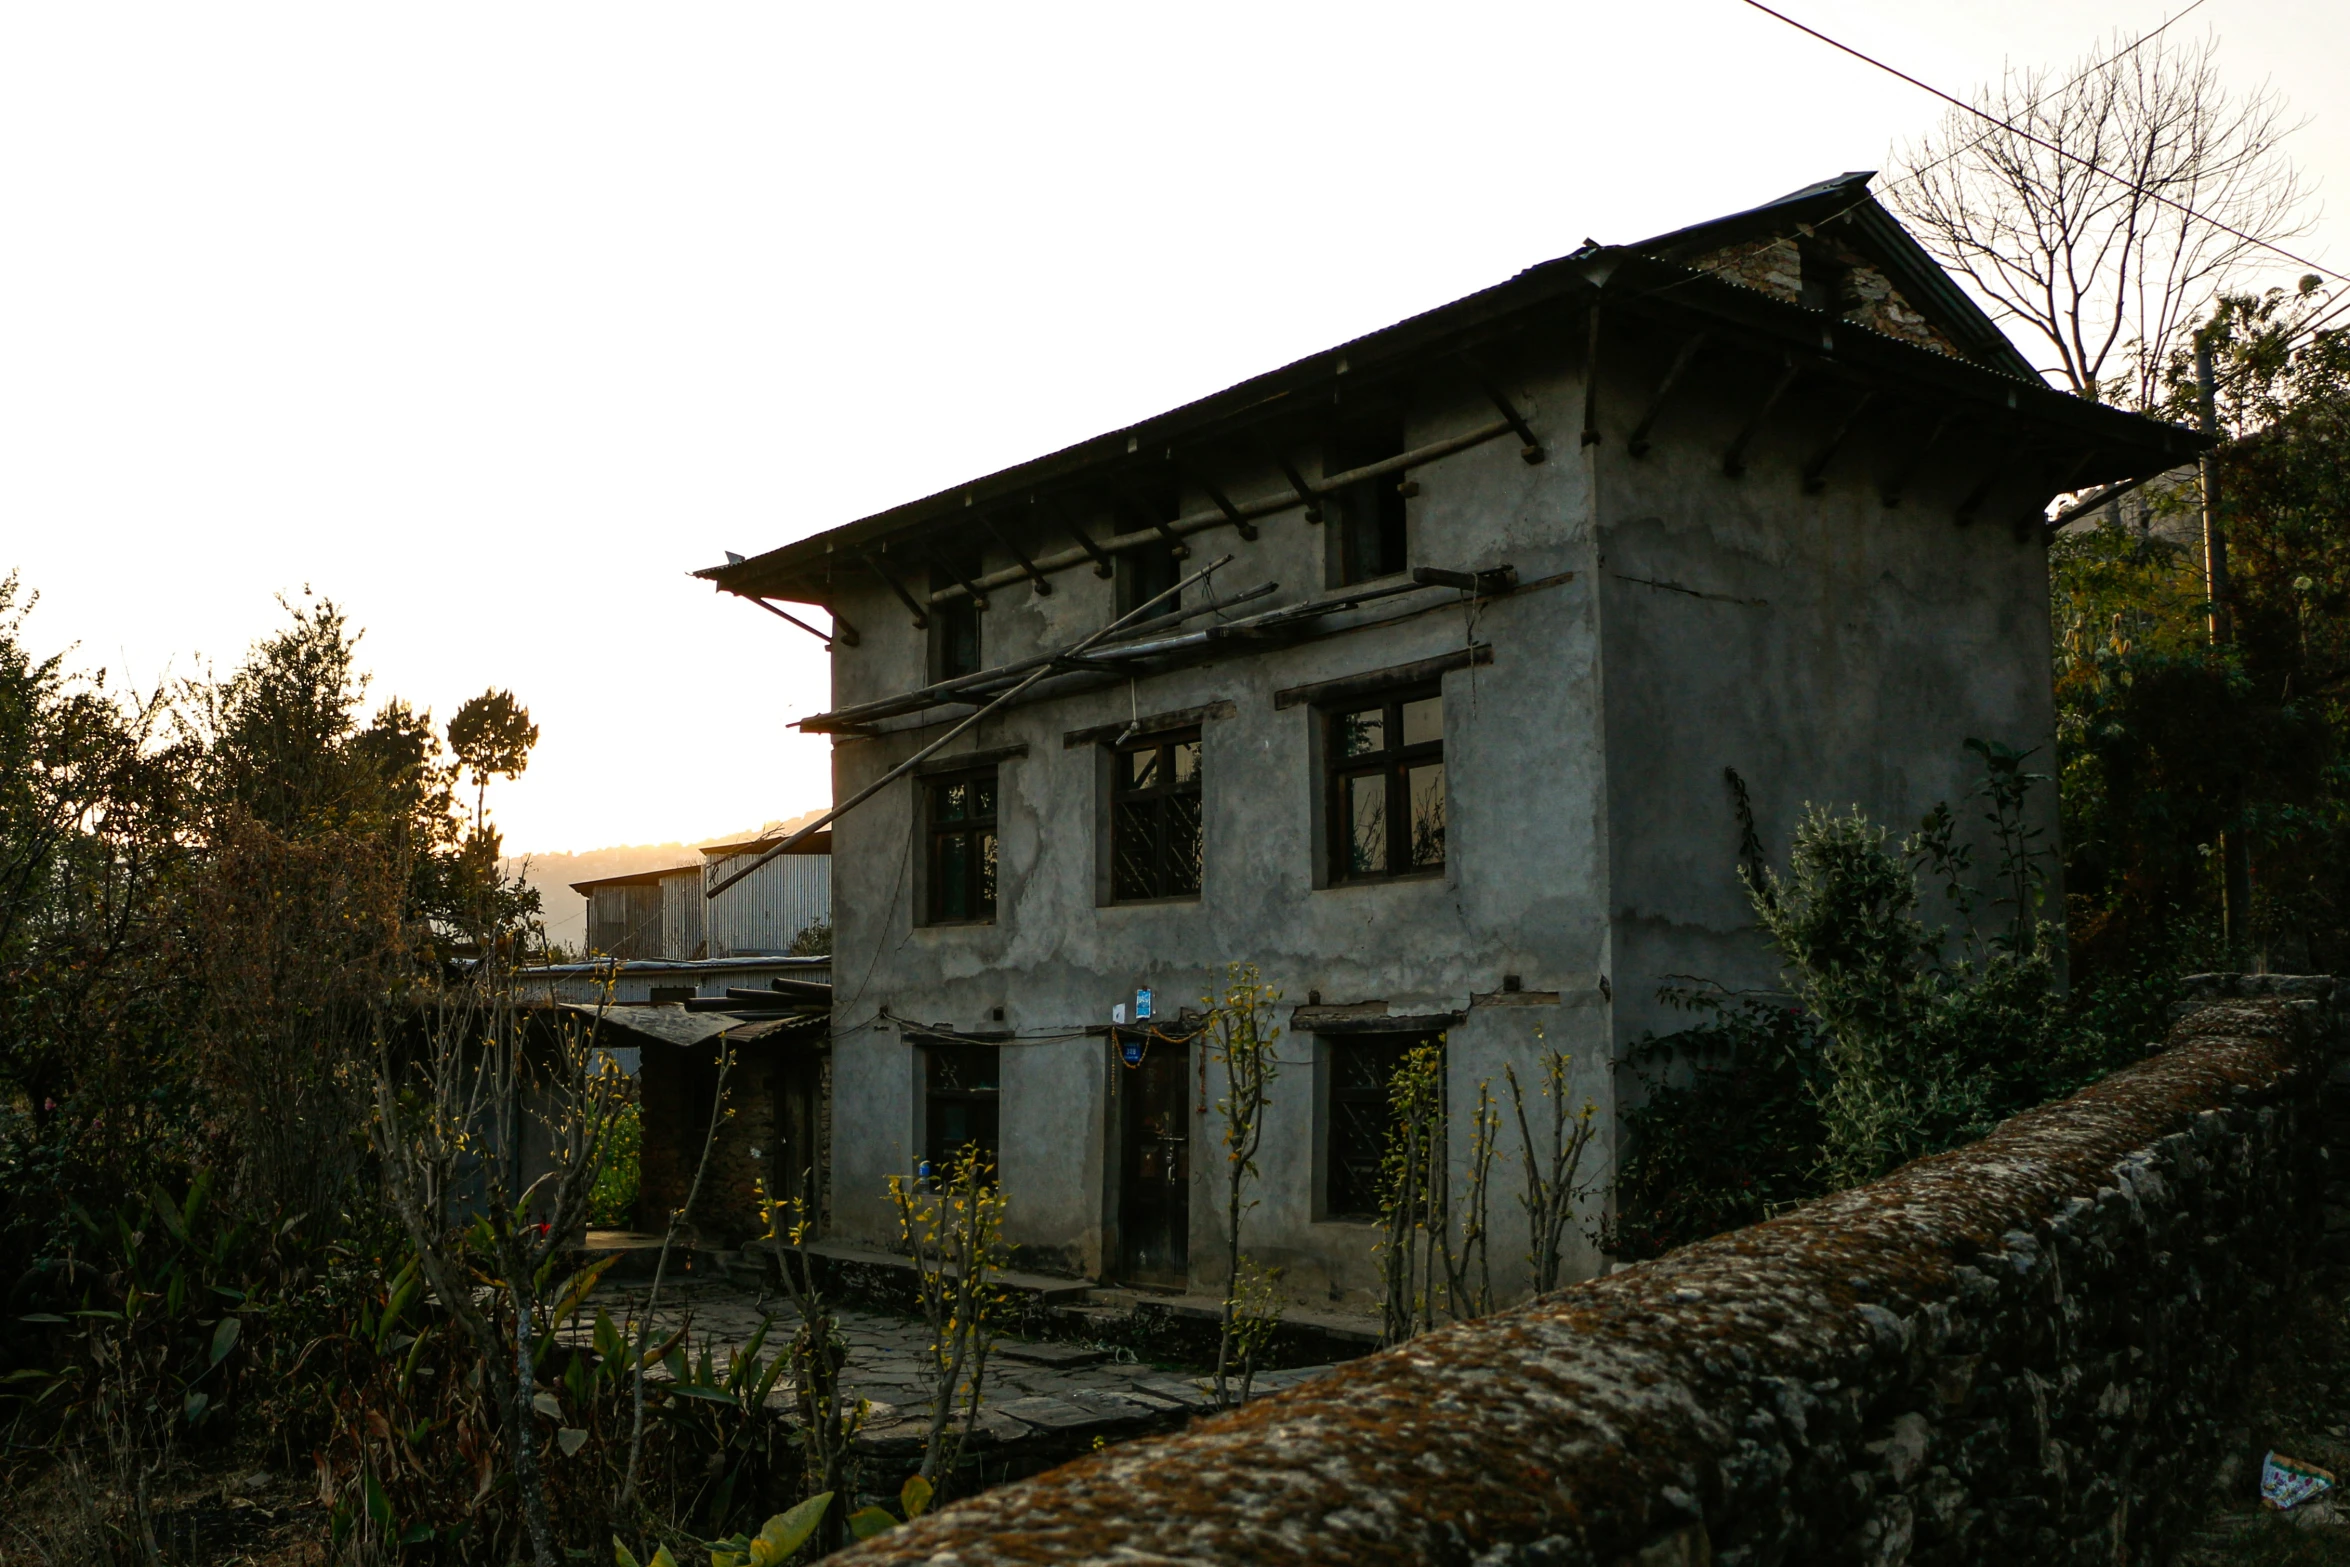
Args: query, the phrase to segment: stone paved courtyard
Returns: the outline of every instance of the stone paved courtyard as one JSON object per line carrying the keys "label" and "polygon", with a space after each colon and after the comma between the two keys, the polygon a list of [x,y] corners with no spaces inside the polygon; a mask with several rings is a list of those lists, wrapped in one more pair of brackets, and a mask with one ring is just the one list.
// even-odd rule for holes
{"label": "stone paved courtyard", "polygon": [[[1191,1415],[1212,1408],[1211,1380],[1194,1371],[1139,1363],[1130,1352],[1061,1342],[1025,1340],[1007,1335],[998,1338],[988,1360],[979,1435],[998,1447],[1099,1436],[1121,1437],[1178,1426]],[[929,1329],[918,1319],[869,1310],[843,1309],[837,1314],[850,1350],[844,1388],[872,1405],[858,1448],[879,1457],[918,1447],[927,1409],[924,1379]],[[766,1317],[774,1320],[762,1353],[782,1353],[798,1321],[788,1299],[740,1284],[697,1280],[664,1284],[653,1320],[657,1337],[688,1327],[689,1358],[696,1362],[707,1345],[715,1366],[724,1368],[731,1351],[749,1343]],[[590,1298],[589,1308],[569,1332],[584,1339],[599,1308],[617,1324],[642,1311],[648,1288],[643,1282],[607,1280]],[[1263,1373],[1253,1389],[1260,1396],[1329,1370],[1326,1366]],[[792,1391],[786,1378],[770,1393],[770,1405],[789,1407]]]}

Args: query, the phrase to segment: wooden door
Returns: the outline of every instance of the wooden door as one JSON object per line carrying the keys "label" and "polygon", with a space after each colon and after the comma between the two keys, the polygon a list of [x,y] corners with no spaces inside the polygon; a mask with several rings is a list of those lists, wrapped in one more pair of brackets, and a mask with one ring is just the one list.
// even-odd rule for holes
{"label": "wooden door", "polygon": [[820,1230],[823,1213],[823,1187],[828,1161],[823,1141],[822,1092],[824,1058],[820,1052],[808,1047],[785,1048],[775,1074],[775,1140],[772,1192],[778,1198],[803,1204],[806,1218]]}
{"label": "wooden door", "polygon": [[1124,1053],[1132,1047],[1121,1042],[1119,1071],[1122,1102],[1122,1177],[1120,1195],[1121,1276],[1132,1281],[1180,1288],[1187,1280],[1191,1122],[1189,1046],[1152,1038],[1143,1043],[1139,1062],[1127,1065]]}

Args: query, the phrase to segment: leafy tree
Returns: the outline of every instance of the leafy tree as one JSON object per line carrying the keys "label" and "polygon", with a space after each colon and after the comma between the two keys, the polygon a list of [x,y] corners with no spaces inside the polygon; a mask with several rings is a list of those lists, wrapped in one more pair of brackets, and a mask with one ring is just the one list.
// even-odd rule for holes
{"label": "leafy tree", "polygon": [[459,766],[472,774],[477,785],[476,830],[480,830],[487,781],[492,777],[517,778],[526,770],[530,752],[539,738],[539,729],[531,722],[528,709],[519,705],[509,690],[490,689],[463,703],[448,725],[448,740]]}
{"label": "leafy tree", "polygon": [[[2220,902],[2216,846],[2224,832],[2244,832],[2252,843],[2256,951],[2208,958],[2326,969],[2350,959],[2350,873],[2338,869],[2350,847],[2350,711],[2350,443],[2350,339],[2312,326],[2332,306],[2312,278],[2295,290],[2224,297],[2202,330],[2215,351],[2223,428],[2236,437],[2220,451],[2221,520],[2230,545],[2232,644],[2211,644],[2201,554],[2194,543],[2196,492],[2159,486],[2141,529],[2107,523],[2058,539],[2051,554],[2067,892],[2077,978],[2095,978],[2141,964],[2146,954],[2206,948]],[[2174,355],[2165,394],[2174,413],[2194,399],[2191,357]]]}

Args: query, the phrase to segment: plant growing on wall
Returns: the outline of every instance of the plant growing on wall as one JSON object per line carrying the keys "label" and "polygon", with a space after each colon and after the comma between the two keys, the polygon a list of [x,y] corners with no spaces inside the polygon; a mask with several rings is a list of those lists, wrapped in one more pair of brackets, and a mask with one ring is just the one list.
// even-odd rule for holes
{"label": "plant growing on wall", "polygon": [[1214,1388],[1219,1404],[1231,1403],[1229,1378],[1236,1369],[1241,1370],[1243,1400],[1258,1357],[1267,1346],[1279,1313],[1267,1317],[1262,1297],[1270,1294],[1270,1275],[1258,1273],[1245,1324],[1241,1313],[1245,1266],[1241,1230],[1246,1213],[1257,1203],[1246,1191],[1258,1175],[1255,1159],[1261,1145],[1268,1092],[1279,1071],[1274,1049],[1282,1031],[1272,1018],[1280,993],[1265,982],[1255,964],[1230,963],[1223,995],[1205,997],[1207,1050],[1222,1073],[1224,1090],[1215,1103],[1223,1125],[1226,1265]]}
{"label": "plant growing on wall", "polygon": [[[811,1494],[835,1492],[843,1486],[850,1447],[870,1411],[866,1399],[845,1397],[841,1383],[849,1348],[840,1330],[836,1310],[823,1292],[815,1260],[804,1248],[815,1232],[805,1199],[795,1196],[785,1203],[769,1200],[762,1184],[760,1192],[768,1239],[773,1243],[782,1286],[800,1321],[788,1350],[807,1488]],[[827,1551],[843,1544],[844,1524],[836,1519],[826,1519],[821,1547]]]}
{"label": "plant growing on wall", "polygon": [[1243,1257],[1227,1303],[1229,1328],[1225,1343],[1220,1344],[1219,1358],[1238,1378],[1237,1396],[1227,1399],[1223,1387],[1218,1388],[1219,1401],[1241,1405],[1251,1396],[1254,1378],[1265,1367],[1282,1321],[1283,1303],[1280,1291],[1281,1270],[1261,1268],[1253,1260]]}
{"label": "plant growing on wall", "polygon": [[1001,1234],[1005,1200],[996,1184],[993,1163],[973,1144],[953,1154],[931,1191],[921,1190],[901,1175],[889,1177],[889,1192],[898,1215],[900,1247],[914,1263],[918,1304],[929,1329],[930,1412],[920,1476],[943,1502],[971,1430],[978,1424],[987,1361],[1001,1304],[990,1282],[1007,1260]]}
{"label": "plant growing on wall", "polygon": [[1436,1326],[1440,1315],[1458,1322],[1484,1314],[1493,1308],[1488,1249],[1488,1185],[1500,1122],[1486,1081],[1481,1081],[1470,1123],[1465,1190],[1456,1235],[1451,1191],[1450,1122],[1442,1039],[1408,1051],[1390,1082],[1391,1126],[1383,1162],[1382,1235],[1377,1247],[1383,1286],[1383,1343],[1393,1344]]}
{"label": "plant growing on wall", "polygon": [[1598,1105],[1587,1098],[1580,1109],[1569,1112],[1568,1072],[1572,1057],[1546,1046],[1542,1028],[1536,1029],[1542,1078],[1536,1093],[1546,1106],[1544,1137],[1539,1144],[1529,1120],[1526,1095],[1512,1063],[1504,1066],[1520,1140],[1524,1190],[1518,1199],[1528,1218],[1530,1246],[1528,1255],[1533,1289],[1538,1295],[1558,1287],[1565,1236],[1583,1192],[1578,1178],[1584,1155],[1594,1135]]}

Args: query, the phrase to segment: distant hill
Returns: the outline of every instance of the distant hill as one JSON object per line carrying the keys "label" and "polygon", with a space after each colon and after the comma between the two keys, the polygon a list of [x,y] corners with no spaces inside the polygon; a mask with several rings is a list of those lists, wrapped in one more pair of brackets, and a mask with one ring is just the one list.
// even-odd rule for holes
{"label": "distant hill", "polygon": [[790,831],[815,819],[822,811],[817,809],[795,818],[686,843],[680,842],[614,846],[576,851],[545,852],[507,858],[502,864],[507,876],[520,875],[540,892],[549,941],[577,952],[585,941],[586,900],[571,890],[571,884],[611,876],[699,865],[701,845],[744,841],[769,833]]}

